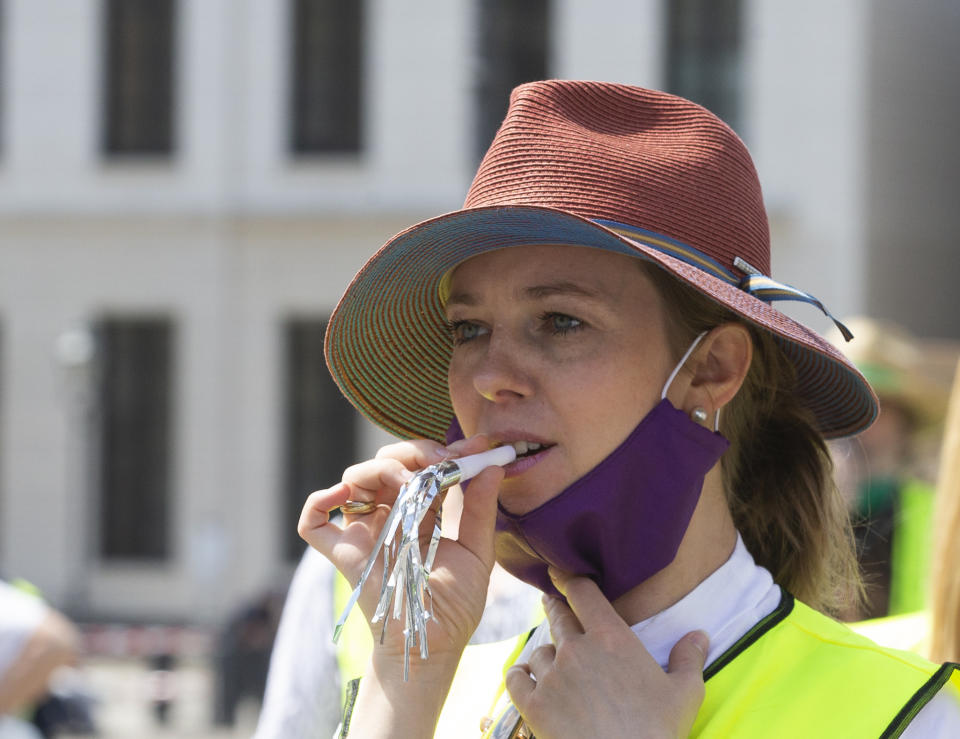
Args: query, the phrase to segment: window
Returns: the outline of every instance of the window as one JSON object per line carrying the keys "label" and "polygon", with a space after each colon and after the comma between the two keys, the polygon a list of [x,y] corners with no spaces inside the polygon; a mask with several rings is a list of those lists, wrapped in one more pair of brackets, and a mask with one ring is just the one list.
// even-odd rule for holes
{"label": "window", "polygon": [[478,0],[478,64],[476,98],[475,144],[477,158],[483,157],[507,111],[510,91],[518,84],[547,78],[547,63],[549,48],[549,0]]}
{"label": "window", "polygon": [[359,415],[342,395],[327,370],[323,352],[326,321],[321,319],[299,318],[286,321],[284,336],[285,374],[284,424],[285,428],[285,473],[286,507],[281,526],[285,557],[291,561],[299,560],[305,545],[295,530],[306,495],[313,491],[331,485],[340,480],[343,469],[357,461],[356,433]]}
{"label": "window", "polygon": [[362,68],[363,0],[292,0],[291,31],[292,38],[291,149],[296,154],[359,152],[361,145],[363,72]]}
{"label": "window", "polygon": [[683,96],[708,108],[735,129],[739,127],[741,109],[741,50],[742,16],[740,0],[666,0],[666,16],[668,20],[667,69],[667,88],[669,92]]}
{"label": "window", "polygon": [[[5,43],[5,18],[6,6],[3,0],[0,0],[0,62],[4,60],[6,54]],[[3,125],[5,116],[6,99],[4,94],[5,86],[0,81],[0,151],[3,151],[3,140],[5,137],[5,126]],[[6,73],[6,69],[4,65],[0,63],[0,80],[4,80]]]}
{"label": "window", "polygon": [[99,322],[96,328],[99,408],[100,555],[106,558],[161,560],[169,555],[172,405],[173,325],[168,318],[107,318]]}
{"label": "window", "polygon": [[105,153],[112,155],[140,154],[145,155],[165,155],[173,151],[174,62],[173,57],[175,18],[174,0],[107,0],[105,4],[105,72],[103,145]]}

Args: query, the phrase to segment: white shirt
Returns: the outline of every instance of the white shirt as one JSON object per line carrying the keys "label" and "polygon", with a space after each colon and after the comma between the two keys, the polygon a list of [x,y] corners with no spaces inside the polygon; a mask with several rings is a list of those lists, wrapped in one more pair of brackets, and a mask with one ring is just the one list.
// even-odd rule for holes
{"label": "white shirt", "polygon": [[19,656],[30,636],[43,621],[47,608],[41,600],[0,580],[0,675],[4,674]]}
{"label": "white shirt", "polygon": [[335,568],[328,560],[308,546],[296,570],[286,598],[271,656],[265,695],[254,739],[278,739],[282,737],[309,737],[330,736],[339,722],[341,693],[335,646],[332,641],[335,616],[333,602]]}
{"label": "white shirt", "polygon": [[[699,629],[706,632],[711,640],[705,666],[709,665],[732,646],[759,621],[775,609],[781,598],[781,589],[775,584],[769,571],[757,565],[739,536],[734,551],[726,562],[677,603],[631,628],[657,662],[666,670],[670,652],[677,641],[689,632]],[[960,738],[960,699],[955,688],[948,684],[919,712],[901,736],[910,739]],[[517,661],[526,662],[534,649],[550,641],[549,629],[544,622],[528,642]]]}

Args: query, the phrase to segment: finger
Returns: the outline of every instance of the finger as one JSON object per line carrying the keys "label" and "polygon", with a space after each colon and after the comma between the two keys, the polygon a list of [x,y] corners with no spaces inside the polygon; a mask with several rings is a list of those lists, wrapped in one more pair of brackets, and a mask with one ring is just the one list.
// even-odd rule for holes
{"label": "finger", "polygon": [[508,669],[505,675],[505,686],[515,707],[523,714],[528,704],[530,696],[536,686],[536,682],[532,676],[528,665],[524,663],[516,663]]}
{"label": "finger", "polygon": [[548,570],[552,581],[559,592],[564,595],[570,607],[584,631],[613,623],[624,623],[610,602],[602,593],[596,583],[586,577],[570,575],[552,567]]}
{"label": "finger", "polygon": [[462,439],[449,444],[446,448],[448,452],[447,459],[454,459],[476,453],[487,451],[490,447],[489,439],[483,433],[466,439]]}
{"label": "finger", "polygon": [[[350,487],[350,500],[365,502],[371,501],[392,503],[401,486],[414,475],[401,461],[390,458],[383,458],[370,460],[351,466],[344,471],[342,481]],[[386,497],[378,495],[381,491],[391,493]]]}
{"label": "finger", "polygon": [[341,532],[338,526],[329,523],[329,514],[332,509],[342,504],[349,498],[350,492],[349,486],[341,482],[331,488],[320,490],[310,494],[304,504],[298,523],[298,534],[309,544],[323,553],[327,554],[322,542],[330,538],[321,534],[325,528],[335,535]]}
{"label": "finger", "polygon": [[399,461],[409,469],[418,470],[430,465],[435,464],[449,457],[450,453],[446,447],[432,440],[418,439],[420,440],[406,440],[390,444],[380,448],[375,455],[376,459],[390,458]]}
{"label": "finger", "polygon": [[503,468],[493,466],[484,470],[470,481],[469,489],[463,493],[463,505],[459,525],[459,543],[474,554],[483,562],[492,568],[494,557],[494,536],[499,488],[504,475]]}
{"label": "finger", "polygon": [[691,675],[700,677],[703,671],[709,647],[709,637],[704,631],[695,631],[687,634],[676,643],[670,653],[667,672],[676,675]]}
{"label": "finger", "polygon": [[307,533],[328,523],[330,511],[347,501],[350,490],[349,486],[342,482],[327,489],[315,491],[309,495],[304,503],[298,522],[298,532],[301,537],[305,537]]}
{"label": "finger", "polygon": [[582,635],[584,631],[579,621],[571,609],[562,599],[552,595],[545,594],[542,599],[544,609],[550,629],[551,637],[554,643],[559,646],[572,636]]}
{"label": "finger", "polygon": [[546,644],[537,648],[531,653],[528,664],[529,670],[539,680],[553,664],[556,658],[556,647],[552,644]]}

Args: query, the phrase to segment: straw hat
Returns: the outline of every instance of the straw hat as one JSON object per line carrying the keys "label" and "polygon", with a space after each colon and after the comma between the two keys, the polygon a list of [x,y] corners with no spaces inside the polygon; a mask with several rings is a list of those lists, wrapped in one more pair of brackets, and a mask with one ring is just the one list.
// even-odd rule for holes
{"label": "straw hat", "polygon": [[401,437],[443,439],[453,415],[446,382],[452,342],[445,330],[442,289],[445,275],[464,260],[487,251],[517,245],[552,244],[588,246],[634,256],[656,264],[756,326],[772,332],[797,369],[799,393],[827,438],[853,434],[869,425],[877,414],[876,399],[860,372],[830,343],[769,305],[773,299],[803,300],[827,312],[813,296],[770,279],[769,230],[758,179],[747,149],[733,131],[709,111],[685,99],[657,91],[610,83],[555,80],[524,84],[513,91],[508,112],[470,187],[463,209],[422,222],[390,239],[361,269],[343,295],[329,322],[325,346],[329,371],[347,398],[373,422]]}
{"label": "straw hat", "polygon": [[[919,426],[936,425],[941,423],[945,414],[957,352],[955,346],[912,336],[903,327],[888,321],[861,316],[844,318],[844,324],[856,335],[856,339],[844,347],[846,356],[857,366],[880,398],[881,406],[893,402],[907,411]],[[831,330],[825,337],[838,347],[844,341],[838,330]]]}

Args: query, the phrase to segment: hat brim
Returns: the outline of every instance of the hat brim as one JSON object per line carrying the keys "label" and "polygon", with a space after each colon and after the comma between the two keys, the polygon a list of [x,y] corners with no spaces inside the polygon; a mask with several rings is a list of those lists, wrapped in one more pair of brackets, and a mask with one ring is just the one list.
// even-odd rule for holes
{"label": "hat brim", "polygon": [[813,414],[826,439],[854,434],[870,425],[877,414],[877,399],[861,373],[831,344],[810,329],[734,285],[659,250],[656,246],[622,235],[598,223],[563,210],[534,206],[492,206],[461,210],[421,222],[391,239],[366,263],[348,287],[330,319],[324,348],[331,375],[350,402],[371,421],[398,437],[442,440],[453,416],[448,390],[447,373],[452,349],[439,290],[445,274],[470,257],[494,250],[520,245],[567,245],[597,248],[647,260],[726,307],[746,321],[772,333],[797,370],[797,393]]}

